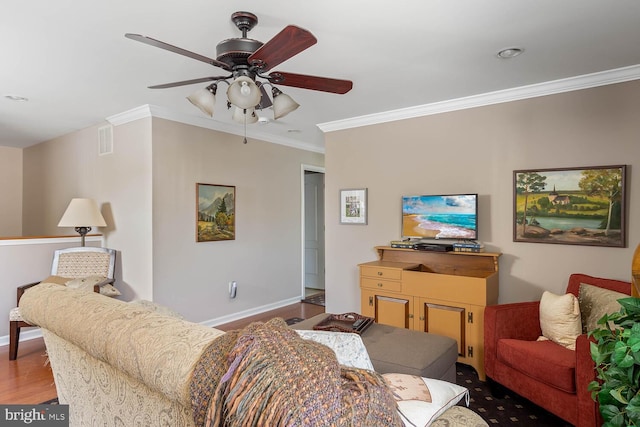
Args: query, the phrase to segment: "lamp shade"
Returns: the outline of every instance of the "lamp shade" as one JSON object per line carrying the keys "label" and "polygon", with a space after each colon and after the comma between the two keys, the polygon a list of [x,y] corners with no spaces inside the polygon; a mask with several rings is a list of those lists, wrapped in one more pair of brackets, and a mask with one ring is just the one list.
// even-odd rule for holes
{"label": "lamp shade", "polygon": [[273,103],[274,119],[278,119],[284,116],[298,108],[299,104],[294,101],[291,97],[283,93],[274,87],[272,90],[273,96]]}
{"label": "lamp shade", "polygon": [[227,96],[230,103],[243,109],[252,108],[259,104],[261,96],[260,90],[254,81],[250,78],[246,76],[240,76],[230,85],[227,91]]}
{"label": "lamp shade", "polygon": [[214,109],[215,103],[215,96],[217,88],[217,84],[212,84],[206,88],[202,88],[187,97],[190,102],[197,107],[204,113],[211,117],[213,116]]}
{"label": "lamp shade", "polygon": [[239,123],[243,123],[252,124],[258,121],[258,117],[255,113],[255,108],[249,108],[245,110],[240,108],[236,107],[232,116],[233,120]]}
{"label": "lamp shade", "polygon": [[58,224],[59,227],[90,227],[94,226],[99,227],[104,227],[107,225],[96,203],[93,199],[83,198],[74,198],[71,201]]}

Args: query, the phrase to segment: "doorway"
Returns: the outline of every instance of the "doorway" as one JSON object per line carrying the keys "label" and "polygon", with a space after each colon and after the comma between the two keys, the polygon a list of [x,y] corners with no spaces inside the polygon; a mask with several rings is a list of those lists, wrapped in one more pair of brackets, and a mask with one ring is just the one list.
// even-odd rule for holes
{"label": "doorway", "polygon": [[302,194],[302,242],[302,297],[312,302],[316,300],[324,301],[325,281],[325,247],[324,195],[324,168],[313,166],[303,165],[302,170],[303,189]]}

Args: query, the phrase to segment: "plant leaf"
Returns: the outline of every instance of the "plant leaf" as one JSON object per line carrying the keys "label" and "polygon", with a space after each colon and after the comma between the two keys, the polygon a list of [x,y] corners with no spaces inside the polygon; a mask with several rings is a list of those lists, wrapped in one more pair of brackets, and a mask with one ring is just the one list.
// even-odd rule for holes
{"label": "plant leaf", "polygon": [[627,297],[629,298],[624,298],[617,300],[621,305],[627,313],[629,315],[633,317],[640,316],[640,298],[632,297]]}

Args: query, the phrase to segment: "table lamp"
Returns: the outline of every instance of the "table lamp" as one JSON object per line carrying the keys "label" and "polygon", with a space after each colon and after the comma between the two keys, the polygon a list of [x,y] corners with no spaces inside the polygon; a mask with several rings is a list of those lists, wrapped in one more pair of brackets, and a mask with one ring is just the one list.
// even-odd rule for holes
{"label": "table lamp", "polygon": [[92,226],[99,227],[105,227],[106,223],[96,203],[93,199],[85,198],[73,198],[67,208],[58,224],[58,227],[74,227],[76,232],[80,233],[82,240],[82,246],[85,247],[85,236],[92,228]]}

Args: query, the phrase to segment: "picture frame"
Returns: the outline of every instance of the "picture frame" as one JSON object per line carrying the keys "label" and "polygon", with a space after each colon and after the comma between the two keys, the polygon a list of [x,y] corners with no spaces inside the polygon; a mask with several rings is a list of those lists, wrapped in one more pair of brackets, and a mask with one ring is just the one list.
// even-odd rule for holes
{"label": "picture frame", "polygon": [[627,230],[626,217],[626,165],[615,165],[611,166],[579,167],[549,169],[513,170],[513,241],[518,242],[617,247],[625,247]]}
{"label": "picture frame", "polygon": [[363,189],[340,189],[340,223],[343,224],[367,225],[367,188]]}
{"label": "picture frame", "polygon": [[196,242],[207,242],[214,241],[235,240],[235,212],[236,190],[236,186],[214,184],[196,183]]}

